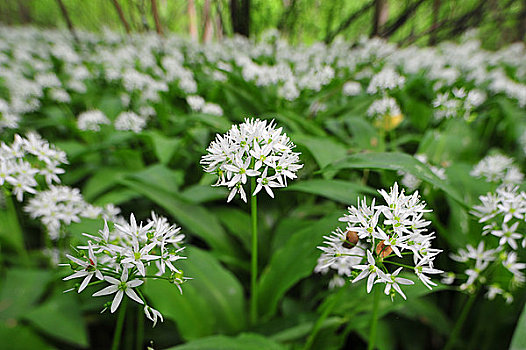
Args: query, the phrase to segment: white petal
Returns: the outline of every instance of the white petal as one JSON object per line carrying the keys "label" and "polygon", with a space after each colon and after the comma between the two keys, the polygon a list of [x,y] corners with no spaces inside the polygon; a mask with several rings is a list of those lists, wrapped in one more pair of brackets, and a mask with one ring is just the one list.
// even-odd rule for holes
{"label": "white petal", "polygon": [[113,314],[120,304],[124,294],[122,290],[119,290],[115,296],[112,303],[110,311],[112,312]]}
{"label": "white petal", "polygon": [[79,288],[78,293],[79,293],[86,288],[87,284],[88,285],[94,274],[92,273],[90,274],[88,274],[84,280],[82,282]]}
{"label": "white petal", "polygon": [[115,293],[118,289],[118,286],[116,285],[111,285],[93,294],[92,296],[99,296],[111,294]]}
{"label": "white petal", "polygon": [[135,292],[134,290],[130,288],[126,288],[125,293],[126,291],[127,296],[129,297],[135,301],[140,304],[142,304],[144,303]]}

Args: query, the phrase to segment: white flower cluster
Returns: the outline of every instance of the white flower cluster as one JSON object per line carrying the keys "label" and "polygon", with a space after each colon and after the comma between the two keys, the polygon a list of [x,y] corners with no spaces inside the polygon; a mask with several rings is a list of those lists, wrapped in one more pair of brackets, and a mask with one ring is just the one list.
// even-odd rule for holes
{"label": "white flower cluster", "polygon": [[466,92],[464,88],[452,88],[452,96],[450,97],[449,92],[439,93],[433,102],[433,106],[435,107],[434,115],[437,120],[441,120],[445,118],[461,117],[468,121],[473,120],[477,115],[472,114],[473,110],[486,101],[486,93],[476,89]]}
{"label": "white flower cluster", "polygon": [[58,240],[64,233],[61,228],[74,222],[81,222],[81,217],[94,219],[101,216],[107,219],[115,220],[121,210],[110,204],[103,208],[92,205],[86,202],[78,189],[65,186],[56,186],[52,185],[48,190],[38,192],[34,197],[30,199],[24,209],[33,219],[40,219],[43,224],[46,228],[48,234],[52,240]]}
{"label": "white flower cluster", "polygon": [[186,97],[186,100],[192,111],[197,112],[201,112],[205,114],[208,114],[216,116],[222,116],[223,112],[222,108],[218,105],[213,103],[206,102],[204,98],[198,95],[191,95]]}
{"label": "white flower cluster", "polygon": [[37,175],[45,179],[45,181],[49,186],[53,183],[61,183],[58,175],[64,173],[64,170],[58,166],[67,163],[66,155],[63,151],[59,150],[35,133],[28,133],[25,138],[15,134],[13,143],[9,145],[3,142],[0,145],[0,186],[2,186],[15,195],[18,201],[22,201],[25,193],[35,194],[39,179]]}
{"label": "white flower cluster", "polygon": [[342,89],[342,93],[347,96],[354,96],[358,95],[362,92],[362,88],[360,83],[355,81],[349,81],[344,84]]}
{"label": "white flower cluster", "polygon": [[245,191],[243,187],[249,177],[255,178],[257,184],[252,195],[256,195],[261,189],[265,189],[269,196],[273,197],[272,188],[287,186],[287,180],[297,178],[296,172],[304,166],[299,163],[299,153],[292,151],[295,146],[286,134],[282,134],[282,128],[276,128],[273,121],[269,122],[258,119],[245,119],[244,123],[234,126],[224,135],[216,135],[216,139],[207,148],[208,153],[200,159],[206,173],[216,174],[218,178],[215,186],[227,186],[230,191],[228,201],[232,200],[238,192],[245,203],[247,200]]}
{"label": "white flower cluster", "polygon": [[94,131],[100,131],[102,125],[106,125],[110,124],[110,120],[106,116],[104,113],[99,110],[89,110],[91,111],[86,111],[78,115],[77,120],[77,125],[80,130],[87,131],[89,130]]}
{"label": "white flower cluster", "polygon": [[493,182],[509,184],[518,184],[522,183],[524,176],[519,167],[514,164],[514,160],[512,158],[499,154],[495,154],[493,155],[488,155],[479,162],[470,173],[471,176],[482,177],[488,182]]}
{"label": "white flower cluster", "polygon": [[[416,275],[424,285],[430,289],[436,285],[428,275],[443,272],[434,267],[434,260],[441,250],[432,247],[431,243],[434,238],[432,233],[426,234],[430,222],[423,218],[424,213],[432,211],[426,208],[426,203],[421,201],[417,191],[411,195],[406,195],[403,190],[399,191],[397,182],[395,183],[388,194],[385,190],[378,190],[387,204],[376,206],[374,198],[370,206],[366,202],[366,198],[359,202],[358,207],[348,207],[348,213],[338,220],[348,223],[345,232],[339,228],[329,236],[325,236],[324,246],[317,247],[323,251],[315,268],[315,272],[327,272],[329,268],[338,271],[339,275],[347,277],[351,276],[353,284],[367,277],[367,292],[370,292],[374,284],[385,284],[384,292],[393,298],[396,292],[406,298],[400,286],[415,284],[412,280],[398,276],[400,272],[405,268]],[[331,283],[341,285],[341,276]]]}
{"label": "white flower cluster", "polygon": [[374,101],[369,107],[366,114],[370,117],[396,116],[401,114],[400,108],[394,98],[386,96],[382,98]]}
{"label": "white flower cluster", "polygon": [[381,71],[373,76],[371,80],[367,89],[367,94],[375,94],[379,92],[384,93],[388,90],[392,90],[396,88],[401,88],[405,83],[405,77],[401,76],[391,67],[384,67]]}
{"label": "white flower cluster", "polygon": [[[520,262],[517,253],[519,246],[518,241],[522,240],[522,248],[526,247],[526,237],[523,233],[526,214],[526,193],[518,190],[518,187],[511,185],[502,185],[494,192],[480,197],[481,204],[473,207],[472,214],[479,218],[479,222],[484,224],[482,235],[490,234],[498,239],[491,239],[481,240],[476,249],[470,244],[465,249],[461,249],[455,254],[451,254],[451,258],[467,265],[464,276],[457,277],[464,282],[459,286],[462,291],[474,292],[478,287],[486,286],[487,290],[486,297],[493,300],[496,295],[502,295],[509,304],[513,301],[512,291],[525,282],[526,278],[522,272],[526,267],[526,263]],[[451,274],[446,277],[448,283],[453,283],[457,276]],[[486,246],[492,247],[490,250]]]}
{"label": "white flower cluster", "polygon": [[[155,325],[158,319],[163,320],[161,313],[150,306],[139,288],[147,278],[163,279],[175,284],[182,294],[181,284],[190,278],[183,276],[183,271],[175,266],[178,261],[186,258],[180,255],[183,249],[182,244],[184,237],[180,232],[180,228],[170,224],[167,219],[156,215],[152,211],[152,216],[145,225],[136,222],[134,215],[130,215],[130,222],[118,223],[113,223],[115,229],[111,230],[105,220],[104,229],[98,231],[98,235],[84,234],[88,239],[87,245],[77,247],[77,256],[67,255],[71,262],[64,266],[70,266],[75,272],[71,275],[64,278],[66,280],[82,278],[82,282],[72,289],[81,292],[89,285],[97,285],[103,282],[110,285],[94,293],[93,296],[99,296],[115,294],[112,302],[107,304],[104,310],[108,307],[112,313],[116,311],[125,295],[136,302],[145,305],[144,310],[145,314]],[[91,282],[94,276],[98,281]]]}

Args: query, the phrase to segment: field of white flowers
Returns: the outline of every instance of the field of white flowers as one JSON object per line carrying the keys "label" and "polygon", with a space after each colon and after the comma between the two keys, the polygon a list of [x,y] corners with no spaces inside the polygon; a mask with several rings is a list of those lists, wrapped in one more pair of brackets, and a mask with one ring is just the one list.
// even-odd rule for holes
{"label": "field of white flowers", "polygon": [[0,310],[0,343],[11,349],[201,349],[526,349],[525,275],[526,201],[523,171],[526,157],[526,46],[517,43],[494,52],[485,51],[469,32],[459,43],[446,42],[434,47],[399,47],[378,39],[292,47],[271,31],[258,43],[239,37],[204,45],[173,36],[78,33],[76,41],[66,32],[23,27],[0,27]]}

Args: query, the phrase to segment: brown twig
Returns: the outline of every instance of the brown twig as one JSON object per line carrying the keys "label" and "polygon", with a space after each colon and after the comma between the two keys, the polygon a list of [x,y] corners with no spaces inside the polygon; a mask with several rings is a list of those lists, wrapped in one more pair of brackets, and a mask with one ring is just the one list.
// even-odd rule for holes
{"label": "brown twig", "polygon": [[128,34],[130,33],[130,27],[127,21],[124,16],[122,9],[117,0],[112,0],[112,2],[125,29]]}
{"label": "brown twig", "polygon": [[78,44],[79,40],[75,30],[73,26],[73,24],[70,18],[67,10],[62,0],[57,0],[57,2],[60,8],[62,14],[66,22],[68,28],[73,37],[73,38]]}

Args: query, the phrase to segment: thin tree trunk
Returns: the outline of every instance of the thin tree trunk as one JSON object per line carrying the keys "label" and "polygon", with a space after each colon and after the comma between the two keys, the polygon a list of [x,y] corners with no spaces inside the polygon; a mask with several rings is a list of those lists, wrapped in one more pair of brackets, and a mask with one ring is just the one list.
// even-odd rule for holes
{"label": "thin tree trunk", "polygon": [[520,41],[526,41],[526,0],[522,0],[522,9],[519,14],[517,26],[517,40]]}
{"label": "thin tree trunk", "polygon": [[375,0],[375,11],[373,19],[373,28],[371,33],[371,37],[374,36],[379,35],[383,29],[384,26],[388,19],[389,13],[388,0]]}
{"label": "thin tree trunk", "polygon": [[152,13],[153,13],[154,20],[157,34],[161,36],[163,35],[163,30],[160,21],[157,5],[157,1],[155,0],[151,0]]}
{"label": "thin tree trunk", "polygon": [[212,21],[211,14],[211,7],[210,0],[205,0],[204,6],[203,9],[203,27],[202,42],[206,43],[210,41],[212,39],[213,31]]}
{"label": "thin tree trunk", "polygon": [[[434,0],[433,3],[433,12],[432,23],[431,27],[436,27],[438,22],[439,22],[440,9],[441,5],[441,0]],[[432,46],[436,45],[437,41],[436,31],[432,31],[430,35],[429,40],[429,45],[433,45]]]}
{"label": "thin tree trunk", "polygon": [[189,24],[189,28],[190,36],[192,40],[197,41],[198,40],[197,19],[196,10],[194,0],[188,0],[188,8]]}
{"label": "thin tree trunk", "polygon": [[337,29],[331,32],[326,36],[324,40],[327,44],[331,42],[332,42],[337,35],[349,27],[353,21],[357,19],[367,12],[370,9],[374,6],[375,2],[376,1],[372,1],[365,5],[357,11],[353,13],[343,22],[339,25]]}
{"label": "thin tree trunk", "polygon": [[26,24],[31,23],[32,19],[30,8],[27,5],[28,0],[19,0],[18,3],[18,7],[20,15],[21,22],[22,24]]}
{"label": "thin tree trunk", "polygon": [[407,6],[403,13],[399,15],[396,19],[389,23],[381,25],[385,28],[382,28],[377,34],[380,36],[386,38],[390,36],[396,32],[399,28],[403,26],[410,17],[414,15],[415,11],[423,4],[425,0],[417,0],[417,1]]}
{"label": "thin tree trunk", "polygon": [[112,2],[124,27],[127,33],[129,34],[130,32],[130,27],[127,21],[124,16],[122,9],[117,0],[112,0]]}
{"label": "thin tree trunk", "polygon": [[60,8],[62,14],[66,22],[68,28],[71,34],[76,42],[79,42],[79,40],[76,33],[72,22],[70,18],[67,10],[62,1],[63,0],[57,0],[57,2]]}
{"label": "thin tree trunk", "polygon": [[216,14],[217,14],[215,22],[216,28],[215,32],[216,34],[216,39],[221,40],[226,33],[225,33],[225,29],[224,22],[220,6],[218,0],[216,3]]}
{"label": "thin tree trunk", "polygon": [[247,37],[249,36],[250,28],[250,0],[230,0],[230,9],[233,32]]}

